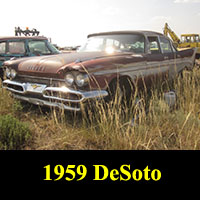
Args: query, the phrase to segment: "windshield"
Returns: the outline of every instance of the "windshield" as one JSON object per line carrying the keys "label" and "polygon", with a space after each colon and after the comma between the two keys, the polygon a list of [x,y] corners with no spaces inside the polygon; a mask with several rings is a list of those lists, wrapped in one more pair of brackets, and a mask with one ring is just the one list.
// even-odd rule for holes
{"label": "windshield", "polygon": [[144,36],[137,34],[121,34],[117,35],[104,35],[89,37],[85,45],[84,45],[78,50],[81,52],[101,52],[103,51],[108,53],[119,52],[129,52],[140,53],[144,53]]}
{"label": "windshield", "polygon": [[54,46],[54,45],[47,41],[47,44],[50,49],[51,50],[53,54],[57,54],[61,52]]}
{"label": "windshield", "polygon": [[46,40],[47,41],[43,40],[32,40],[28,42],[28,46],[31,53],[34,54],[40,54],[45,55],[56,54],[60,52],[50,43]]}

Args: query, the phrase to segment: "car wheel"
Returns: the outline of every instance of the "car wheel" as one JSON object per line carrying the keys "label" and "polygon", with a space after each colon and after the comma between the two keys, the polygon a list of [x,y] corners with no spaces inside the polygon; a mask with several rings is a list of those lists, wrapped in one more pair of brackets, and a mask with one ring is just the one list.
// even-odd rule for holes
{"label": "car wheel", "polygon": [[124,78],[124,79],[115,80],[110,83],[108,90],[109,95],[108,97],[109,101],[113,101],[113,103],[117,104],[128,105],[130,103],[132,95],[134,94],[132,89],[131,82],[127,79]]}

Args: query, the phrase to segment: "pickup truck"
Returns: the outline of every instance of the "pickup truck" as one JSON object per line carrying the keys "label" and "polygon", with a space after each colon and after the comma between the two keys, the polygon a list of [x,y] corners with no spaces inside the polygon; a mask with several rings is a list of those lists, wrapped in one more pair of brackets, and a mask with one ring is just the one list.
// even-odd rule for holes
{"label": "pickup truck", "polygon": [[67,110],[77,111],[81,111],[83,105],[87,105],[88,102],[104,99],[112,99],[116,92],[117,85],[119,85],[120,90],[125,92],[119,92],[123,99],[128,99],[135,92],[136,86],[140,90],[151,88],[152,84],[156,84],[156,79],[163,80],[174,79],[178,73],[181,73],[185,68],[192,69],[195,61],[195,49],[191,49],[182,51],[177,51],[170,39],[160,33],[148,31],[117,31],[98,33],[88,35],[87,41],[77,52],[69,54],[62,54],[21,59],[4,62],[4,66],[7,79],[3,81],[3,87],[10,91],[15,98],[38,105],[63,108]]}
{"label": "pickup truck", "polygon": [[49,43],[47,38],[46,37],[38,36],[25,37],[15,36],[8,36],[6,37],[0,37],[0,78],[3,79],[3,68],[1,67],[4,61],[15,58],[15,59],[23,57],[28,57],[46,55],[58,54],[60,52],[50,43]]}

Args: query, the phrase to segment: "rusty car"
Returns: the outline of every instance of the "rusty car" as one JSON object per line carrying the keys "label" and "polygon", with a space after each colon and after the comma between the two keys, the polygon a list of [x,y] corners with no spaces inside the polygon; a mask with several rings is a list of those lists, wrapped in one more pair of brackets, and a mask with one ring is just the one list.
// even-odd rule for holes
{"label": "rusty car", "polygon": [[40,36],[9,36],[3,37],[4,36],[0,37],[0,78],[3,79],[3,68],[1,67],[4,61],[11,59],[15,59],[23,57],[28,57],[45,55],[49,55],[58,54],[59,52],[48,40],[46,37]]}
{"label": "rusty car", "polygon": [[149,31],[115,31],[111,32],[96,33],[88,35],[87,41],[77,52],[69,54],[62,54],[12,60],[4,62],[6,80],[3,81],[3,87],[12,92],[13,97],[37,105],[63,108],[64,110],[78,111],[82,111],[82,105],[86,105],[91,101],[97,101],[103,99],[111,99],[115,92],[117,84],[124,92],[122,96],[128,98],[134,93],[136,86],[141,90],[150,88],[157,78],[162,79],[173,79],[186,68],[192,69],[195,61],[195,49],[177,51],[170,39],[160,33]]}

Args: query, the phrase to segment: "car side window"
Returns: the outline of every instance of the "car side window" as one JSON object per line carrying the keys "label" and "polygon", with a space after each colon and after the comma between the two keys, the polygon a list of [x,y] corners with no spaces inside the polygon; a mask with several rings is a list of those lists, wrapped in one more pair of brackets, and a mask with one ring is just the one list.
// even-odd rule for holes
{"label": "car side window", "polygon": [[150,50],[151,54],[160,54],[161,53],[159,45],[159,42],[157,37],[148,37],[149,45]]}
{"label": "car side window", "polygon": [[8,44],[8,53],[11,54],[24,54],[25,52],[25,46],[24,42],[20,41],[10,41]]}
{"label": "car side window", "polygon": [[6,42],[1,42],[0,45],[0,54],[5,54],[6,52]]}
{"label": "car side window", "polygon": [[37,40],[39,41],[35,40],[30,41],[28,42],[28,46],[30,50],[30,52],[34,54],[34,53],[38,53],[45,54],[51,53],[46,44],[45,41],[41,41]]}
{"label": "car side window", "polygon": [[161,49],[163,53],[172,53],[172,50],[171,45],[169,40],[163,37],[160,37],[160,43]]}

